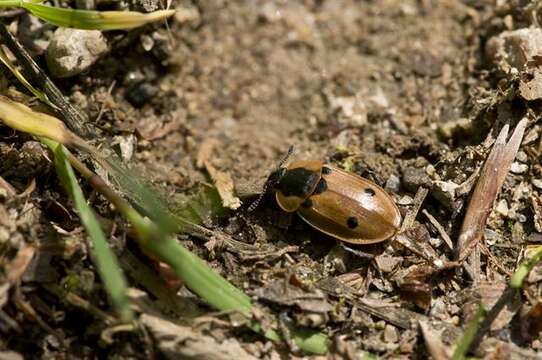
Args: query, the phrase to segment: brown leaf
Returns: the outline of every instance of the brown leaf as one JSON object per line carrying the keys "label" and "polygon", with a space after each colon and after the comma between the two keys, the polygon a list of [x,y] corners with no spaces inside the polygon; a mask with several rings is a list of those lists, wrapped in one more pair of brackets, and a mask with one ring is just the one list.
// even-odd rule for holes
{"label": "brown leaf", "polygon": [[208,162],[205,162],[205,166],[210,176],[213,180],[220,196],[224,207],[234,210],[241,206],[241,202],[239,198],[234,195],[234,184],[232,179],[229,174],[218,170]]}
{"label": "brown leaf", "polygon": [[246,352],[236,340],[232,338],[219,342],[211,336],[204,335],[196,331],[190,327],[178,325],[164,319],[146,314],[143,314],[140,318],[141,323],[147,327],[157,342],[158,347],[167,359],[194,359],[227,360],[231,359],[242,360],[251,360],[256,358]]}
{"label": "brown leaf", "polygon": [[[493,307],[501,297],[506,289],[506,283],[488,282],[481,282],[480,285],[473,289],[469,289],[464,292],[465,300],[463,311],[463,318],[464,323],[468,323],[477,311],[481,302],[487,310]],[[494,331],[502,329],[508,325],[516,313],[519,308],[519,303],[515,302],[511,302],[503,308],[491,324],[491,330]]]}
{"label": "brown leaf", "polygon": [[254,290],[252,294],[261,299],[281,305],[296,306],[302,310],[319,313],[323,313],[331,311],[334,308],[328,303],[326,295],[318,289],[314,289],[310,291],[294,285],[288,280],[284,280],[280,281],[272,281],[265,286]]}
{"label": "brown leaf", "polygon": [[241,202],[239,198],[235,196],[235,192],[234,183],[230,175],[215,168],[209,160],[214,150],[220,143],[218,140],[212,138],[208,138],[202,144],[198,152],[196,165],[201,168],[204,167],[207,171],[214,182],[218,192],[222,200],[222,203],[224,207],[234,210],[241,206]]}

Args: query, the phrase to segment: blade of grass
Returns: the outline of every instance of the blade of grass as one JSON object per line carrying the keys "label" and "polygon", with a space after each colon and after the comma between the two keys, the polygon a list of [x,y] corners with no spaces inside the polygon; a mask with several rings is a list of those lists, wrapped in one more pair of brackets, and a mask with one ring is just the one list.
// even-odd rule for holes
{"label": "blade of grass", "polygon": [[485,316],[486,312],[482,304],[480,304],[479,308],[471,321],[470,321],[456,347],[452,356],[452,360],[461,360],[465,359],[468,351],[477,334],[478,329],[483,320]]}
{"label": "blade of grass", "polygon": [[73,200],[82,222],[92,243],[93,257],[106,290],[117,312],[122,320],[127,321],[132,319],[133,315],[127,295],[127,288],[125,279],[121,272],[116,258],[113,252],[109,247],[105,237],[93,212],[87,204],[82,191],[79,186],[71,165],[67,159],[63,145],[56,143],[47,142],[48,145],[52,145],[51,149],[55,155],[54,159],[56,170],[61,181]]}
{"label": "blade of grass", "polygon": [[[65,153],[69,160],[82,174],[96,190],[103,194],[132,224],[138,234],[139,245],[172,267],[177,276],[183,280],[188,287],[215,308],[222,311],[237,311],[250,317],[252,308],[250,298],[206,265],[206,263],[179,244],[170,234],[171,227],[160,228],[161,223],[156,224],[148,219],[141,216],[130,204],[117,194],[99,177],[93,173],[71,154]],[[76,135],[67,130],[61,121],[49,115],[35,112],[23,105],[10,100],[4,97],[0,97],[0,119],[13,128],[40,137],[42,142],[51,148],[56,150],[55,140],[87,151],[94,157],[98,156],[97,152]],[[326,353],[328,345],[328,340],[326,336],[315,331],[295,329],[292,333],[295,342],[299,342],[298,346],[305,351],[316,353]],[[264,334],[271,339],[280,339],[280,335],[274,336],[272,331]],[[256,331],[261,332],[260,328],[252,327]],[[150,190],[144,197],[150,197]],[[127,177],[127,172],[122,174]],[[185,224],[190,222],[183,220]]]}
{"label": "blade of grass", "polygon": [[[149,23],[164,20],[174,14],[176,10],[160,10],[149,13],[143,13],[131,11],[99,11],[52,7],[46,5],[24,1],[20,1],[17,5],[27,10],[37,17],[52,24],[63,27],[91,30],[115,30],[128,29],[141,26]],[[4,6],[1,1],[0,6]]]}
{"label": "blade of grass", "polygon": [[[215,272],[207,264],[181,245],[173,238],[160,229],[151,221],[142,217],[133,207],[116,193],[98,176],[93,173],[71,154],[68,153],[69,160],[73,165],[89,182],[93,188],[106,197],[124,217],[130,221],[138,234],[138,243],[147,251],[171,266],[177,276],[184,281],[187,287],[216,309],[222,311],[236,311],[249,316],[252,310],[252,305],[249,297]],[[293,328],[291,332],[292,338],[301,349],[309,353],[324,354],[328,351],[329,339],[323,334],[311,329],[303,329]],[[250,326],[256,332],[261,333],[270,340],[277,342],[281,341],[281,336],[273,330],[264,331],[257,322],[253,321]]]}

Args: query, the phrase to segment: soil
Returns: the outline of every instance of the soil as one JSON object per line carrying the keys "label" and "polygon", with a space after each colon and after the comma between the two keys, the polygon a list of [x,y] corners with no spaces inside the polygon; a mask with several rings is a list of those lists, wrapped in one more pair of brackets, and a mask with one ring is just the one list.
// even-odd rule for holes
{"label": "soil", "polygon": [[[212,168],[230,176],[244,205],[224,216],[205,219],[204,226],[233,240],[228,246],[208,238],[182,237],[181,241],[224,276],[253,297],[274,327],[280,328],[278,318],[320,330],[332,339],[330,356],[347,359],[362,350],[384,358],[427,358],[436,348],[451,354],[457,338],[441,334],[439,326],[450,326],[460,335],[481,301],[489,308],[503,292],[508,279],[524,256],[524,248],[540,244],[540,178],[539,100],[527,101],[518,94],[518,76],[503,75],[487,57],[484,49],[490,36],[531,25],[532,4],[455,1],[312,1],[182,1],[174,5],[179,10],[167,26],[155,25],[131,31],[106,33],[113,49],[84,74],[54,81],[99,130],[100,137],[167,197],[173,200],[213,182],[206,167],[196,164],[206,146],[214,146],[205,159]],[[23,196],[0,195],[0,254],[3,273],[24,244],[39,244],[41,265],[0,293],[0,349],[32,358],[135,358],[188,356],[180,350],[170,354],[152,326],[132,330],[112,329],[112,341],[104,341],[104,319],[53,294],[48,284],[59,284],[108,314],[113,315],[89,255],[84,233],[71,203],[58,181],[47,151],[27,136],[0,127],[0,176],[19,194],[34,185]],[[498,132],[508,122],[512,130],[524,115],[530,116],[524,141],[487,222],[478,276],[474,280],[463,267],[425,273],[426,259],[392,240],[368,246],[346,245],[309,227],[298,217],[281,211],[270,195],[252,212],[246,212],[269,174],[293,145],[292,159],[319,159],[374,181],[392,195],[403,216],[415,209],[417,192],[426,187],[430,191],[420,207],[434,217],[434,223],[419,211],[407,237],[440,259],[454,260],[454,253],[445,243],[446,234],[456,244],[472,186],[461,194],[446,192],[447,187],[464,184],[484,161]],[[541,307],[542,282],[537,269],[524,289],[497,319],[475,355],[483,357],[497,351],[510,356],[534,357],[542,348],[540,319],[534,315]],[[288,342],[272,343],[204,305],[183,288],[178,296],[188,303],[186,313],[203,316],[192,330],[211,337],[211,343],[228,339],[240,345],[239,353],[270,359],[304,356]],[[120,255],[128,247],[140,263],[153,264],[127,238],[127,226],[103,199],[86,186],[86,196],[101,216],[110,220],[112,245]],[[420,316],[413,324],[397,319],[391,309],[401,318]],[[201,358],[228,358],[219,351]],[[251,244],[249,254],[243,252],[238,242]],[[352,296],[334,293],[346,285]],[[130,277],[131,287],[149,291]],[[169,314],[141,307],[141,313]],[[297,299],[311,294],[313,303]],[[46,69],[43,54],[35,58]]]}

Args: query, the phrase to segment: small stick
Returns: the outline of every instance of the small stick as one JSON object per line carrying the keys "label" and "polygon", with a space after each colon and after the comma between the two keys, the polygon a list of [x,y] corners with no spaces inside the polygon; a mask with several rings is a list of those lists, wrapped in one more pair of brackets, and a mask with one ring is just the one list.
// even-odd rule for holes
{"label": "small stick", "polygon": [[0,176],[0,188],[4,189],[9,197],[13,197],[17,195],[15,188],[4,179]]}
{"label": "small stick", "polygon": [[67,291],[63,289],[59,286],[55,284],[48,285],[44,285],[44,288],[55,295],[60,299],[74,306],[87,311],[93,315],[97,318],[102,320],[108,325],[114,324],[116,321],[116,319],[95,306],[88,301],[76,294],[72,292]]}
{"label": "small stick", "polygon": [[430,222],[437,230],[439,234],[446,244],[450,250],[453,250],[453,244],[451,239],[442,226],[426,209],[423,209],[422,212],[427,218]]}
{"label": "small stick", "polygon": [[402,232],[411,227],[413,224],[427,195],[429,191],[427,188],[421,187],[417,190],[415,197],[413,201],[414,205],[405,216],[400,232]]}

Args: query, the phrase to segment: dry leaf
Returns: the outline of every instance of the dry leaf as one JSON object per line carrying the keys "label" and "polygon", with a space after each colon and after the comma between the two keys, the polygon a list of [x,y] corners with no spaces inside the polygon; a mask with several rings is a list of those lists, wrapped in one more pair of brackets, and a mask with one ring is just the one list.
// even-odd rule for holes
{"label": "dry leaf", "polygon": [[255,360],[256,358],[246,352],[234,338],[227,339],[220,343],[215,339],[195,331],[190,327],[178,325],[164,319],[146,314],[143,314],[140,318],[141,323],[147,327],[157,342],[158,347],[167,359],[196,359],[219,360],[228,360],[232,359],[241,360]]}

